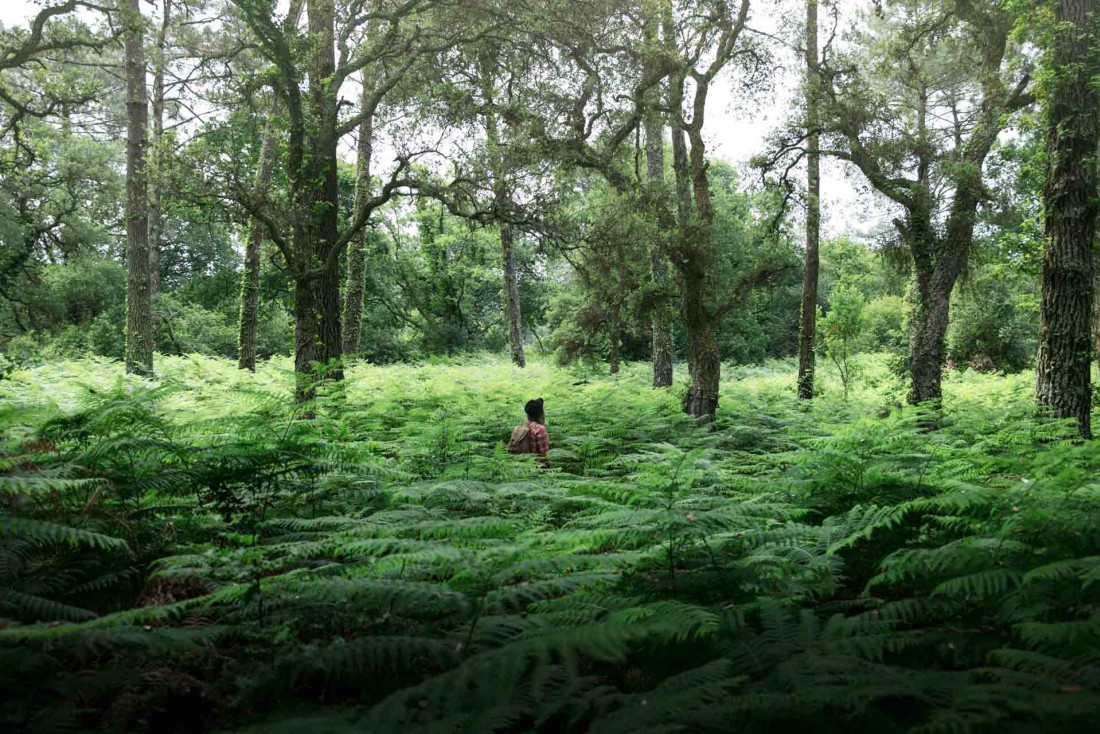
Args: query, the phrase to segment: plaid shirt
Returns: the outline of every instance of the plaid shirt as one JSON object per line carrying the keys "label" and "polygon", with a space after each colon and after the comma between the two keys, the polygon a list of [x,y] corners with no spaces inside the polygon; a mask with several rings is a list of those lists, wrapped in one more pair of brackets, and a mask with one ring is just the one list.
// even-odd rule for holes
{"label": "plaid shirt", "polygon": [[526,425],[529,430],[528,435],[530,439],[532,448],[534,453],[541,457],[547,454],[549,447],[548,432],[544,425],[527,420]]}

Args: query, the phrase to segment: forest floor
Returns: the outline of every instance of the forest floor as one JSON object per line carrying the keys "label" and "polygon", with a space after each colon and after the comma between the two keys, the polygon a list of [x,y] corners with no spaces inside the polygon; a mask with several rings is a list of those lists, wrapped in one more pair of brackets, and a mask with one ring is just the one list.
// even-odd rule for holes
{"label": "forest floor", "polygon": [[[161,358],[156,381],[122,380],[118,363],[92,360],[49,364],[0,381],[0,489],[9,500],[0,522],[0,675],[6,691],[0,724],[34,731],[71,726],[182,732],[253,725],[262,731],[709,731],[814,728],[821,730],[1086,731],[1100,711],[1100,454],[1095,443],[1065,441],[1066,427],[1035,418],[1032,375],[949,374],[942,409],[932,415],[901,407],[904,389],[880,355],[868,355],[860,383],[847,399],[828,367],[819,376],[823,393],[808,407],[795,401],[793,361],[725,369],[718,421],[701,429],[678,409],[684,374],[670,391],[650,389],[648,364],[627,365],[619,377],[537,363],[522,371],[493,356],[433,361],[421,366],[352,366],[343,385],[323,390],[308,421],[292,406],[290,361],[276,359],[250,375],[217,358]],[[547,471],[503,448],[527,398],[545,397],[553,466]]]}

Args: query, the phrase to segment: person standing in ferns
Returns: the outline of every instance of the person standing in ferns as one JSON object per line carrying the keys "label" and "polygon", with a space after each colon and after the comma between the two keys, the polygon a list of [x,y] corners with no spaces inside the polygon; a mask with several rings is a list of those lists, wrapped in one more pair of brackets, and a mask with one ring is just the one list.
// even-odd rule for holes
{"label": "person standing in ferns", "polygon": [[546,458],[549,448],[548,434],[545,423],[544,399],[540,398],[528,401],[525,406],[525,411],[527,418],[525,424],[514,427],[508,446],[509,453],[522,454],[532,453],[536,455],[539,463],[546,467]]}

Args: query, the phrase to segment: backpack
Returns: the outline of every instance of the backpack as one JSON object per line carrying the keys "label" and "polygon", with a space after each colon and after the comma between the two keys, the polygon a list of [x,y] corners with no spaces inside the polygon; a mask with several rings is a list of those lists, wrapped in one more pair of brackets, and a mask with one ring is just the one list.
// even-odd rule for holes
{"label": "backpack", "polygon": [[512,432],[507,448],[509,453],[514,454],[523,454],[532,452],[530,433],[529,427],[525,425],[515,426]]}

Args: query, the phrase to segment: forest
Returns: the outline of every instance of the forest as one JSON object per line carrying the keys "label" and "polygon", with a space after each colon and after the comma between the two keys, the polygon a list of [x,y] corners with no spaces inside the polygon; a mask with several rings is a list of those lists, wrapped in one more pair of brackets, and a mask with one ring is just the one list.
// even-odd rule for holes
{"label": "forest", "polygon": [[805,732],[1095,732],[1100,723],[1100,453],[1091,420],[1100,392],[1100,0],[2,0],[0,21],[0,730],[15,732]]}

